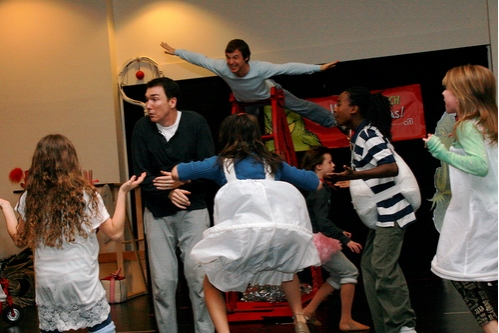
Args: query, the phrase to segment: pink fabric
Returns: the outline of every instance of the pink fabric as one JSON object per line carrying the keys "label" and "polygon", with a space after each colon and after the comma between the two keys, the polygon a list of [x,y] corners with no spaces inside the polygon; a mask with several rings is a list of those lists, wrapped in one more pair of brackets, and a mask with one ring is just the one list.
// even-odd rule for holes
{"label": "pink fabric", "polygon": [[319,232],[314,234],[313,241],[317,249],[322,265],[329,260],[331,256],[342,249],[342,246],[339,240],[325,236],[325,235]]}

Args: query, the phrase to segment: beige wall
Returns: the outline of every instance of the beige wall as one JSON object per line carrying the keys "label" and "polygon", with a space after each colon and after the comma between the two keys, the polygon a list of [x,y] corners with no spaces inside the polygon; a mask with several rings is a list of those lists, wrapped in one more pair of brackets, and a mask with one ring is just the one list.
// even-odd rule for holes
{"label": "beige wall", "polygon": [[[166,76],[176,79],[192,78],[212,74],[195,66],[189,65],[176,57],[166,56],[158,45],[161,41],[167,41],[171,46],[199,52],[211,57],[224,58],[223,51],[228,41],[234,38],[242,38],[250,44],[253,58],[277,63],[295,61],[310,63],[323,63],[338,59],[351,60],[487,44],[489,43],[487,0],[425,0],[419,1],[407,0],[372,1],[366,0],[344,1],[318,0],[308,1],[271,1],[265,0],[241,1],[212,1],[200,0],[178,1],[159,1],[153,0],[131,1],[115,0],[114,16],[116,25],[117,53],[118,62],[122,63],[133,54],[140,55],[144,53],[157,60]],[[497,0],[490,3],[497,7]]]}
{"label": "beige wall", "polygon": [[[278,62],[296,61],[320,63],[336,59],[349,60],[485,44],[492,44],[493,66],[497,71],[497,1],[478,0],[372,1],[365,0],[345,1],[318,0],[310,1],[273,1],[263,0],[245,1],[187,0],[183,1],[131,0],[0,0],[0,157],[0,196],[15,203],[18,197],[12,193],[19,187],[8,182],[8,173],[15,167],[28,168],[36,142],[44,135],[57,132],[67,135],[77,147],[83,168],[92,168],[96,179],[102,182],[121,182],[126,174],[117,86],[117,76],[125,62],[134,57],[147,56],[158,62],[164,75],[177,79],[207,76],[211,73],[189,65],[175,57],[164,55],[159,46],[160,41],[168,41],[172,46],[201,52],[212,57],[223,57],[223,50],[228,40],[241,37],[250,43],[254,59]],[[0,219],[0,258],[18,252],[7,235],[2,215]],[[127,75],[126,84],[137,84],[133,69]],[[143,64],[143,70],[149,75],[148,66]]]}
{"label": "beige wall", "polygon": [[[60,133],[69,137],[75,145],[83,168],[92,168],[95,178],[105,182],[120,182],[115,103],[113,87],[114,73],[111,62],[106,1],[97,0],[91,1],[50,0],[44,1],[13,0],[0,2],[0,68],[0,143],[0,195],[15,204],[17,197],[12,192],[20,187],[9,182],[8,174],[14,167],[29,168],[32,154],[39,139],[48,133]],[[7,234],[2,215],[0,230],[0,258],[17,252]]]}

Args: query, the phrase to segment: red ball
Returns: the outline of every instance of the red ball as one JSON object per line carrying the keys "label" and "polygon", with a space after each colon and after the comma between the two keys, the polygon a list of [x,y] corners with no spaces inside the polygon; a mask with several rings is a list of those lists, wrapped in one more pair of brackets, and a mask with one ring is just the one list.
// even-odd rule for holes
{"label": "red ball", "polygon": [[144,72],[143,72],[140,70],[139,69],[136,73],[136,78],[140,80],[142,80],[143,79],[145,75]]}

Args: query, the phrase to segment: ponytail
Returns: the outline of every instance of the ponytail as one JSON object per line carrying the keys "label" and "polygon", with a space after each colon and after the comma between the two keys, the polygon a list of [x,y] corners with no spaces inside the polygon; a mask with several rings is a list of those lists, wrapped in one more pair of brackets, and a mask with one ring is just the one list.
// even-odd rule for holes
{"label": "ponytail", "polygon": [[366,120],[372,125],[376,127],[388,140],[391,140],[391,131],[392,121],[391,114],[392,106],[388,98],[380,93],[376,93],[371,95],[371,101],[369,111],[367,114]]}
{"label": "ponytail", "polygon": [[391,128],[392,122],[391,115],[392,107],[388,98],[380,93],[371,94],[371,92],[365,87],[356,86],[346,89],[351,106],[358,106],[360,114],[369,124],[376,127],[388,140],[391,140]]}

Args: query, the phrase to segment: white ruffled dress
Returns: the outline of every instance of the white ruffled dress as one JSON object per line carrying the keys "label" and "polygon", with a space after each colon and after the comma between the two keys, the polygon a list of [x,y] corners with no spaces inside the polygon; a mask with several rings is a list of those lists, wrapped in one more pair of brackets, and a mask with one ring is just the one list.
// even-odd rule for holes
{"label": "white ruffled dress", "polygon": [[277,285],[293,279],[293,274],[307,267],[320,265],[320,259],[313,242],[313,235],[305,200],[301,193],[291,184],[275,180],[266,172],[266,179],[237,179],[232,163],[228,169],[226,164],[224,170],[228,182],[218,192],[215,198],[214,219],[216,225],[205,231],[202,239],[192,250],[191,257],[202,264],[210,282],[221,291],[246,291],[248,284]]}

